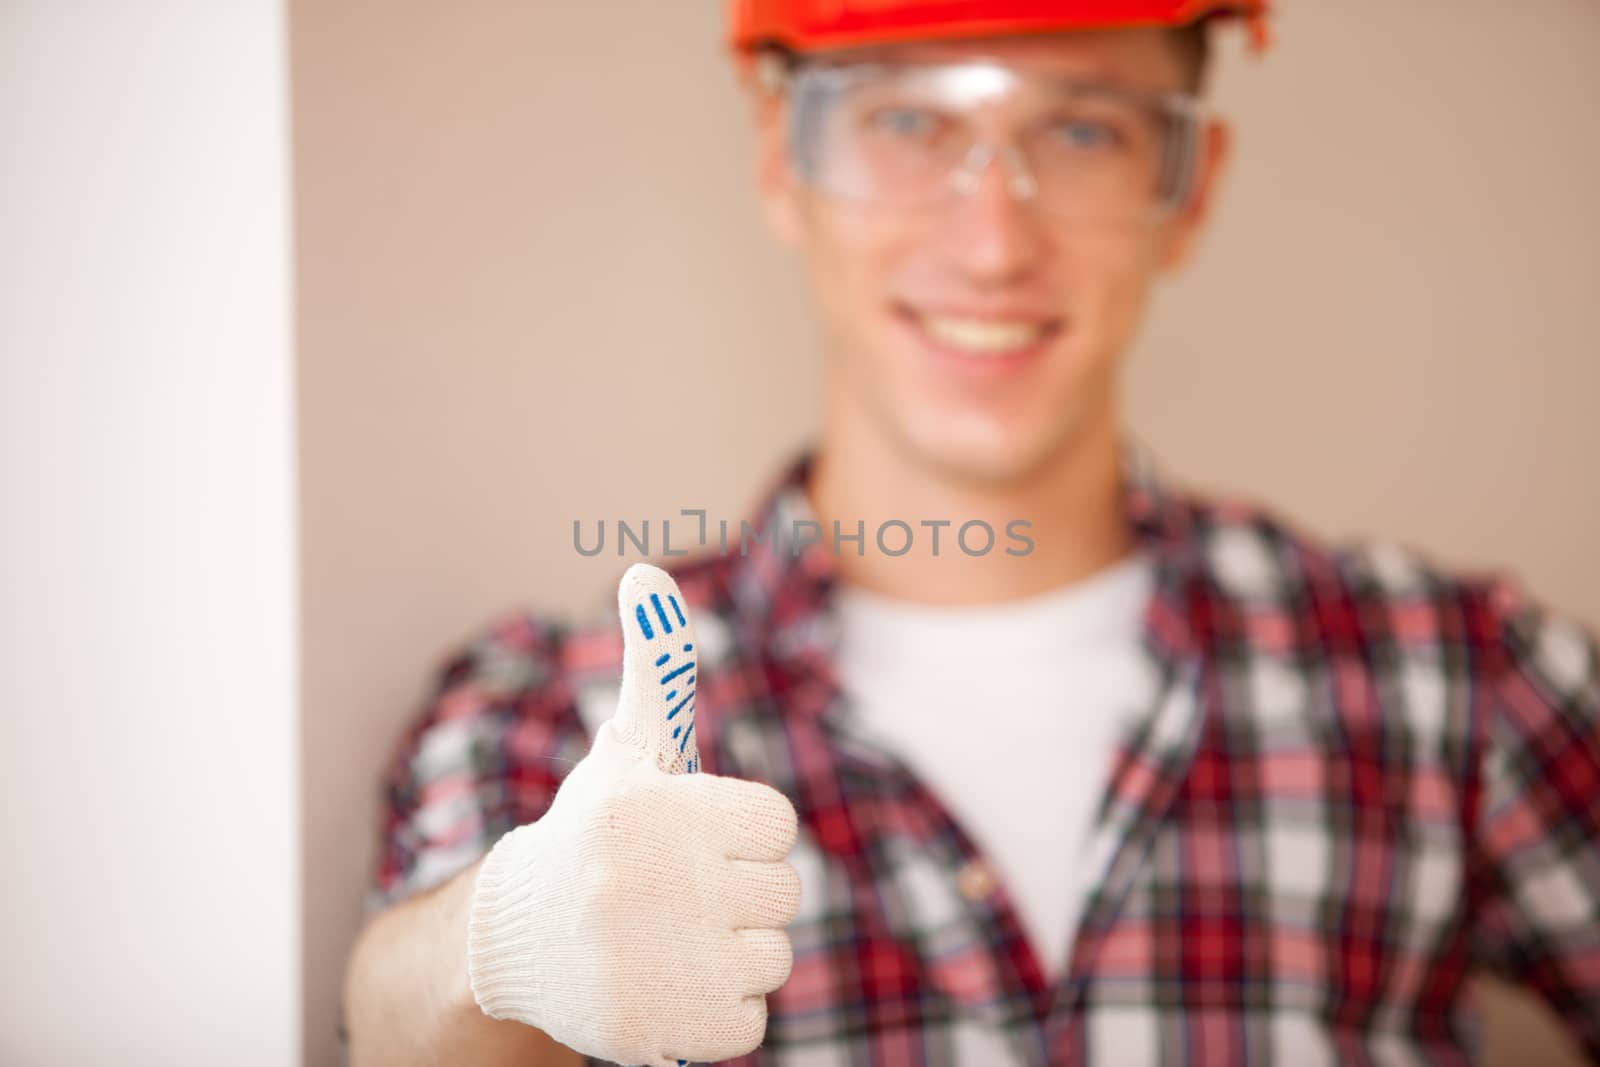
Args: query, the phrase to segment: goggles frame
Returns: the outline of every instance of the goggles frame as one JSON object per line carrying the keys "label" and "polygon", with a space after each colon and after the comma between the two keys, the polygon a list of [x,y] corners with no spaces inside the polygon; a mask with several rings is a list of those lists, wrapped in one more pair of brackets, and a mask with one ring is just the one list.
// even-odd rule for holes
{"label": "goggles frame", "polygon": [[[856,50],[822,59],[769,48],[756,56],[756,83],[767,93],[786,96],[789,102],[786,142],[797,175],[807,184],[841,200],[862,199],[828,185],[822,174],[823,161],[817,157],[826,108],[852,84],[909,72],[945,76],[969,86],[976,102],[1000,95],[1006,87],[1041,76],[1020,72],[997,60],[981,57],[953,61],[909,64],[885,60],[874,50]],[[1158,113],[1167,121],[1154,183],[1156,191],[1147,222],[1157,222],[1179,212],[1191,201],[1203,161],[1206,127],[1213,111],[1194,93],[1135,88],[1113,83],[1063,77],[1045,77],[1047,82],[1072,90],[1118,98]],[[950,172],[947,194],[971,195],[988,166],[1000,160],[1010,166],[1010,192],[1017,201],[1043,204],[1038,180],[1016,138],[996,139],[975,137]]]}

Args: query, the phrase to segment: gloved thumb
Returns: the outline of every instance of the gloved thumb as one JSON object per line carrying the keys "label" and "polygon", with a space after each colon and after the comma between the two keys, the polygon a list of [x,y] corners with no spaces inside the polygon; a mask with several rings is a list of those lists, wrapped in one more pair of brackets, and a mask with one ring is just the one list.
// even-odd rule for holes
{"label": "gloved thumb", "polygon": [[674,580],[663,569],[639,562],[630,567],[619,582],[618,607],[624,638],[623,670],[619,702],[611,727],[621,739],[642,746],[666,773],[693,773],[700,768],[694,731],[697,660],[693,628],[686,603]]}

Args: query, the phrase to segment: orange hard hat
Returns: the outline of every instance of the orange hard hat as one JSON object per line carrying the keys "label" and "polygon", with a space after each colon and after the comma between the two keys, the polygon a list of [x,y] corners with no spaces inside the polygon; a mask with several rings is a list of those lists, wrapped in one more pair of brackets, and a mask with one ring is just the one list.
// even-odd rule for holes
{"label": "orange hard hat", "polygon": [[1211,16],[1239,16],[1249,19],[1258,47],[1265,45],[1265,18],[1269,0],[730,0],[728,15],[729,43],[735,51],[747,53],[763,46],[777,46],[796,52],[898,42],[1141,26],[1183,26]]}

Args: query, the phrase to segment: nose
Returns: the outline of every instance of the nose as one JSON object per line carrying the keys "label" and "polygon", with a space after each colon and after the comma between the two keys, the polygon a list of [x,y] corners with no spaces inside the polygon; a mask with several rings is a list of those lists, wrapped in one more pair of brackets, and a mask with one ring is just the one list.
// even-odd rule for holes
{"label": "nose", "polygon": [[982,143],[975,145],[961,169],[951,177],[957,195],[949,201],[950,224],[946,229],[951,257],[973,282],[991,286],[1010,284],[1023,279],[1037,270],[1049,252],[1048,234],[1036,214],[1034,180],[1014,145],[1001,153]]}

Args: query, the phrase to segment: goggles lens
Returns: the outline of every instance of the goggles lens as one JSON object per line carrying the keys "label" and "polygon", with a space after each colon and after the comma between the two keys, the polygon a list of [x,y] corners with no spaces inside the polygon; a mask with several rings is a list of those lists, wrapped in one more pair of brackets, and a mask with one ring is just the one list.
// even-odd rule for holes
{"label": "goggles lens", "polygon": [[791,81],[790,145],[801,179],[836,197],[894,210],[926,208],[977,189],[991,165],[1005,170],[1011,193],[1063,221],[1126,224],[1152,220],[1184,203],[1190,193],[1199,145],[1200,109],[1195,98],[1026,74],[989,62],[913,66],[860,63],[800,66]]}

